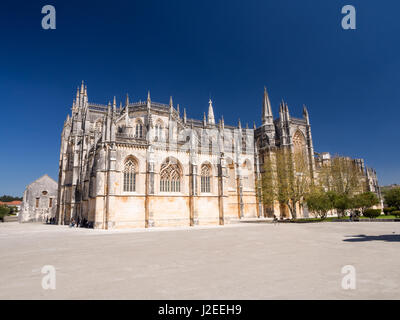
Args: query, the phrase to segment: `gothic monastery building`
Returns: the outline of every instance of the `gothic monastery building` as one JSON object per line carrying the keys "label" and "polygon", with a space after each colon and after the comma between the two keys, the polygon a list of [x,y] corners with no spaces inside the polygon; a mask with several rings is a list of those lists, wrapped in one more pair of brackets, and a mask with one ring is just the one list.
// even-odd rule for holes
{"label": "gothic monastery building", "polygon": [[[117,106],[115,96],[112,104],[104,105],[89,102],[86,87],[82,82],[72,106],[72,114],[67,116],[62,132],[59,165],[57,220],[59,224],[68,224],[72,218],[87,221],[96,228],[106,229],[132,227],[220,225],[246,218],[266,217],[274,215],[289,216],[288,211],[278,206],[274,208],[264,208],[259,185],[265,156],[270,149],[287,147],[291,150],[301,150],[306,157],[311,175],[315,175],[318,165],[328,156],[314,153],[309,115],[304,106],[302,118],[290,117],[288,105],[284,102],[280,103],[279,118],[274,119],[268,94],[265,88],[262,109],[262,125],[257,128],[242,128],[240,121],[237,126],[225,125],[223,118],[216,122],[211,98],[208,107],[208,113],[202,120],[188,119],[184,108],[182,115],[178,104],[175,108],[171,97],[168,104],[153,102],[149,92],[146,101],[130,102],[128,95],[125,104]],[[377,184],[376,175],[372,169],[365,170],[371,188]],[[308,215],[303,209],[299,216]]]}

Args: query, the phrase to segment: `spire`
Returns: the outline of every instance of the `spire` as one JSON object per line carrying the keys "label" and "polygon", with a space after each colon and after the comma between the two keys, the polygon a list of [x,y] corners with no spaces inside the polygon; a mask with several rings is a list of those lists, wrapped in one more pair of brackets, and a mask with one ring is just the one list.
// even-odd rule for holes
{"label": "spire", "polygon": [[80,94],[79,87],[78,85],[77,90],[75,104],[76,107],[79,107],[80,101]]}
{"label": "spire", "polygon": [[215,120],[214,115],[212,101],[210,97],[209,101],[208,116],[208,123],[211,124],[215,124]]}
{"label": "spire", "polygon": [[128,104],[125,108],[125,126],[128,127],[129,125],[129,108]]}
{"label": "spire", "polygon": [[108,114],[107,112],[108,117],[111,117],[111,103],[109,100],[108,105],[108,109],[107,107]]}
{"label": "spire", "polygon": [[86,84],[84,88],[83,99],[83,105],[82,107],[88,110],[88,100],[87,91],[87,87]]}
{"label": "spire", "polygon": [[179,119],[180,117],[180,113],[179,104],[177,104],[177,113]]}
{"label": "spire", "polygon": [[253,129],[256,130],[256,124],[254,120],[253,123]]}
{"label": "spire", "polygon": [[222,127],[224,130],[224,118],[222,115],[221,120]]}
{"label": "spire", "polygon": [[288,105],[286,102],[285,106],[286,120],[289,121],[290,119],[290,117]]}
{"label": "spire", "polygon": [[206,115],[204,111],[203,118],[203,125],[205,128],[206,124]]}
{"label": "spire", "polygon": [[128,106],[129,104],[129,96],[127,92],[126,97],[125,106]]}
{"label": "spire", "polygon": [[306,106],[304,104],[303,107],[303,115],[304,117],[308,116],[308,111]]}
{"label": "spire", "polygon": [[184,107],[183,121],[186,125],[187,119],[186,110]]}
{"label": "spire", "polygon": [[264,87],[264,97],[263,101],[262,118],[262,123],[265,124],[272,124],[273,122],[273,118],[270,100],[269,97],[266,87]]}
{"label": "spire", "polygon": [[238,122],[238,128],[241,129],[241,122],[239,117]]}
{"label": "spire", "polygon": [[80,93],[83,94],[84,92],[84,82],[82,79],[81,89]]}
{"label": "spire", "polygon": [[122,101],[120,101],[119,112],[123,111],[122,110]]}
{"label": "spire", "polygon": [[113,110],[115,113],[116,109],[116,98],[114,95],[113,100]]}
{"label": "spire", "polygon": [[173,109],[173,101],[172,96],[170,96],[169,105],[169,111],[172,115]]}
{"label": "spire", "polygon": [[309,123],[309,116],[307,108],[304,104],[303,106],[303,117],[306,121],[308,125]]}
{"label": "spire", "polygon": [[284,119],[283,104],[283,99],[280,103],[279,108],[279,121],[282,123]]}
{"label": "spire", "polygon": [[147,100],[147,108],[149,111],[151,107],[151,103],[150,90],[148,91]]}

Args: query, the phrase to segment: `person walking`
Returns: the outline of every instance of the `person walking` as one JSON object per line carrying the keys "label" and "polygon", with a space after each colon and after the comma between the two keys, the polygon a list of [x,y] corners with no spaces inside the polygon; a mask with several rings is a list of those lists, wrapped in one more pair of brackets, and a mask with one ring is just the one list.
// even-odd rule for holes
{"label": "person walking", "polygon": [[273,223],[275,226],[278,222],[278,219],[274,213]]}

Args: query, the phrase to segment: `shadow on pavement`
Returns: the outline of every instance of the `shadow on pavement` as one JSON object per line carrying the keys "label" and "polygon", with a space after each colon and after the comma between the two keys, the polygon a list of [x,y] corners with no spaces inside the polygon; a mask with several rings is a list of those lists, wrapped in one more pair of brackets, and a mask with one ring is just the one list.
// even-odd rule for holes
{"label": "shadow on pavement", "polygon": [[391,234],[374,236],[370,236],[362,234],[358,235],[354,235],[350,236],[347,237],[353,237],[349,239],[345,239],[342,241],[349,242],[356,242],[373,241],[377,241],[396,242],[400,242],[400,234]]}

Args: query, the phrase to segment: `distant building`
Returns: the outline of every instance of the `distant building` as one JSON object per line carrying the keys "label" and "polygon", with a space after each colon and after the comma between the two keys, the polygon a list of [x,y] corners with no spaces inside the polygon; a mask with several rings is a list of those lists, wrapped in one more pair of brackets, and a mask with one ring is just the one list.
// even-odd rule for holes
{"label": "distant building", "polygon": [[[379,185],[376,171],[372,168],[366,166],[364,159],[353,159],[349,157],[341,157],[347,159],[354,162],[363,174],[364,178],[364,182],[366,187],[366,191],[374,192],[380,200],[382,198],[381,193],[381,188]],[[325,152],[319,153],[315,152],[315,160],[317,172],[321,167],[330,163],[333,158],[329,152]]]}
{"label": "distant building", "polygon": [[15,201],[6,202],[0,201],[0,206],[2,205],[10,207],[15,207],[17,208],[16,215],[18,215],[21,208],[22,201],[18,200],[13,200]]}
{"label": "distant building", "polygon": [[57,205],[57,189],[58,185],[56,181],[55,181],[46,174],[44,175],[27,186],[24,193],[23,200],[19,217],[19,222],[39,222],[46,221],[47,218],[55,217]]}

